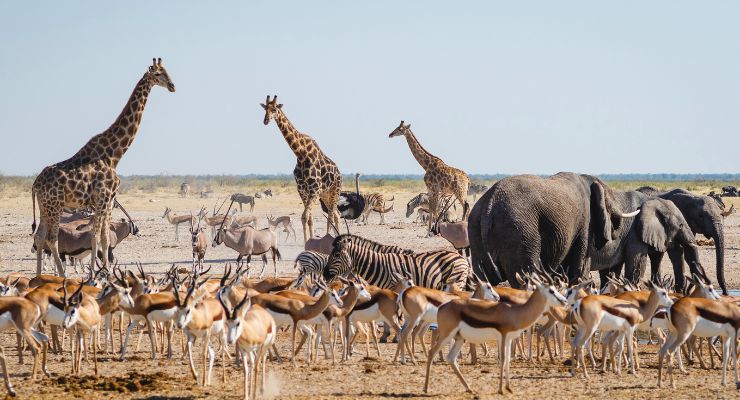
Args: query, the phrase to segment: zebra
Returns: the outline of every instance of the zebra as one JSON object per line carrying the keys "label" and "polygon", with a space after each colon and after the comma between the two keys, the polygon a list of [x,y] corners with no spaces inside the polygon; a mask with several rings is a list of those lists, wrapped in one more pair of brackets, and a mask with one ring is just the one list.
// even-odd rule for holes
{"label": "zebra", "polygon": [[255,203],[254,197],[249,195],[245,195],[241,193],[235,193],[230,198],[232,202],[235,202],[239,204],[240,212],[242,212],[242,205],[245,204],[249,204],[250,206],[250,212],[252,212],[254,207]]}
{"label": "zebra", "polygon": [[301,275],[307,274],[308,275],[322,275],[327,264],[328,259],[328,255],[314,251],[303,251],[296,257],[294,267],[299,269]]}
{"label": "zebra", "polygon": [[[367,220],[370,213],[374,211],[380,214],[380,223],[381,225],[385,224],[384,218],[384,214],[389,212],[393,210],[393,203],[389,208],[385,208],[386,201],[383,195],[379,193],[371,193],[367,194],[360,194],[365,200],[365,204],[364,209],[362,213],[362,222],[367,224]],[[388,201],[394,201],[395,196],[387,200]]]}
{"label": "zebra", "polygon": [[429,201],[427,193],[420,193],[414,197],[407,203],[406,218],[409,218],[414,212],[416,208],[420,207],[424,207],[428,209]]}
{"label": "zebra", "polygon": [[[406,218],[409,218],[414,212],[418,207],[419,211],[419,214],[416,221],[418,222],[421,216],[422,222],[426,222],[425,220],[429,215],[429,199],[427,193],[420,193],[414,197],[407,203]],[[444,221],[449,221],[449,210],[445,210],[441,220]],[[442,203],[444,203],[450,200],[452,196],[447,196]],[[452,202],[452,206],[456,211],[456,203]]]}
{"label": "zebra", "polygon": [[398,276],[409,277],[415,285],[442,290],[446,284],[455,284],[460,288],[470,287],[468,280],[471,275],[471,267],[467,260],[456,252],[444,250],[431,251],[418,253],[395,246],[383,245],[374,241],[350,234],[341,235],[335,239],[332,252],[327,261],[327,266],[324,270],[324,277],[328,283],[337,277],[353,272],[364,279],[370,284],[383,288],[390,288],[397,282]]}

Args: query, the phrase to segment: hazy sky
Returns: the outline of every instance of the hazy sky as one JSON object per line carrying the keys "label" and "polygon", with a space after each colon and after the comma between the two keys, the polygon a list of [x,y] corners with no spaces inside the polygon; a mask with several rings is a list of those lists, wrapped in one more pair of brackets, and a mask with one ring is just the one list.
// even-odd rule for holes
{"label": "hazy sky", "polygon": [[122,2],[5,1],[0,3],[0,172],[4,174],[35,174],[48,164],[68,158],[92,136],[110,126],[154,56],[162,58],[178,90],[172,94],[157,86],[150,97],[136,141],[118,166],[120,174],[210,174],[291,173],[296,160],[273,123],[264,127],[261,103],[267,94],[277,94],[287,116],[299,129],[313,136],[344,173],[422,173],[403,139],[386,137],[404,118],[428,151],[471,173],[550,173],[562,170],[593,173],[681,173],[740,172],[740,2],[734,1],[500,1],[371,1],[280,1],[245,2],[126,1]]}

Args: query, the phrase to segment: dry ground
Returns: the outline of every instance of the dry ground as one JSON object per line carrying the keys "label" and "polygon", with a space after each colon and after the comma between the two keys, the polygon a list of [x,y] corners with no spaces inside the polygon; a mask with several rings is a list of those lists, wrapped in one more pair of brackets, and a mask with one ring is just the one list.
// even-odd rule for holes
{"label": "dry ground", "polygon": [[[6,332],[0,335],[0,344],[5,347],[12,378],[21,397],[94,398],[238,398],[242,390],[241,372],[229,364],[227,383],[220,383],[220,364],[215,364],[212,387],[200,388],[194,385],[185,361],[180,359],[181,353],[179,335],[175,342],[175,359],[150,361],[148,337],[143,338],[140,351],[132,351],[125,364],[106,354],[101,358],[101,378],[70,378],[65,375],[70,366],[70,355],[50,355],[49,366],[52,376],[33,383],[28,379],[30,365],[17,366],[14,335]],[[624,398],[666,397],[685,398],[738,398],[740,394],[733,388],[720,388],[720,370],[706,371],[691,367],[689,375],[678,374],[678,389],[655,390],[656,370],[656,346],[641,346],[642,369],[639,377],[594,374],[588,383],[580,378],[570,378],[561,360],[555,365],[534,366],[520,360],[512,365],[512,384],[518,396],[529,398],[555,397],[560,398],[577,398],[610,396]],[[370,358],[364,358],[364,346],[355,347],[361,352],[348,363],[333,367],[323,359],[318,367],[307,368],[303,363],[295,370],[287,364],[270,364],[269,393],[282,398],[426,397],[421,391],[424,371],[422,366],[399,365],[390,363],[395,345],[381,344],[382,357],[372,352]],[[141,261],[147,271],[162,273],[172,262],[190,264],[191,255],[186,229],[180,229],[180,242],[174,242],[174,230],[161,216],[166,205],[180,212],[197,211],[202,204],[211,210],[215,199],[179,198],[173,190],[169,192],[146,193],[130,191],[119,198],[140,226],[141,237],[128,239],[116,249],[116,255],[123,262]],[[24,193],[0,193],[0,273],[23,271],[32,274],[35,269],[35,258],[30,251],[32,239],[29,235],[31,218],[30,196]],[[442,238],[424,238],[424,227],[404,218],[405,204],[415,193],[396,191],[395,209],[384,226],[378,225],[378,215],[373,215],[369,226],[349,225],[352,233],[418,250],[450,247]],[[278,265],[279,275],[294,274],[293,259],[301,249],[300,202],[293,188],[277,189],[275,198],[258,200],[254,213],[261,217],[260,225],[265,226],[265,215],[291,215],[299,241],[281,239],[280,248],[284,258]],[[726,220],[727,253],[726,274],[730,288],[740,288],[740,218],[735,214]],[[484,358],[480,367],[463,366],[464,372],[481,397],[494,397],[499,365],[494,358]],[[447,365],[437,364],[434,368],[430,397],[469,398]],[[225,260],[234,260],[234,252],[223,247],[209,248],[206,258],[218,274]],[[701,259],[710,275],[714,277],[714,248],[702,247]],[[314,213],[319,232],[323,233],[325,221],[317,207]],[[283,354],[287,354],[288,337],[281,334],[279,341]],[[86,364],[82,372],[90,375],[93,366]],[[230,188],[219,193],[221,197],[240,188]],[[671,271],[665,260],[664,271]],[[124,217],[118,210],[115,217]]]}

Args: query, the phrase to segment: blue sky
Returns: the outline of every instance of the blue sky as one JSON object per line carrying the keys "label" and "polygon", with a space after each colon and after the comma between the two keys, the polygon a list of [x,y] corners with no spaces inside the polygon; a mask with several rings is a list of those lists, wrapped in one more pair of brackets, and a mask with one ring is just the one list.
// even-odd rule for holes
{"label": "blue sky", "polygon": [[740,1],[640,1],[500,1],[378,1],[368,2],[324,1],[234,2],[132,1],[0,2],[0,133],[2,140],[0,174],[35,174],[46,165],[68,158],[90,138],[110,126],[153,57],[161,57],[178,89],[175,94],[156,87],[149,100],[136,141],[118,166],[121,174],[210,174],[291,173],[295,160],[274,123],[263,127],[261,103],[267,94],[277,94],[289,119],[301,130],[313,136],[344,173],[422,173],[403,139],[386,137],[404,118],[428,151],[471,173],[552,173],[563,170],[590,173],[740,173]]}

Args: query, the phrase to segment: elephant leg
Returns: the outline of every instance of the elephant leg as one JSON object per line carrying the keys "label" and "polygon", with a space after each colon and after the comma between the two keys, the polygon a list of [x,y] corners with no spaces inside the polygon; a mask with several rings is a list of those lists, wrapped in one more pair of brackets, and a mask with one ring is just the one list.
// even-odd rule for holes
{"label": "elephant leg", "polygon": [[658,282],[660,279],[660,265],[663,258],[664,254],[663,252],[654,251],[650,251],[648,254],[650,260],[651,266],[651,282]]}
{"label": "elephant leg", "polygon": [[626,280],[634,284],[638,283],[638,282],[644,274],[648,258],[648,254],[649,250],[648,246],[638,240],[633,238],[626,246],[625,269],[624,275]]}
{"label": "elephant leg", "polygon": [[590,259],[587,258],[588,242],[587,238],[583,237],[576,237],[570,249],[561,263],[553,259],[554,265],[547,265],[551,269],[559,268],[557,267],[562,264],[568,276],[569,282],[575,282],[589,273],[590,269]]}
{"label": "elephant leg", "polygon": [[672,264],[675,282],[675,291],[679,293],[683,292],[685,282],[684,271],[683,252],[683,248],[679,246],[675,246],[675,247],[668,249],[669,258]]}

